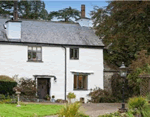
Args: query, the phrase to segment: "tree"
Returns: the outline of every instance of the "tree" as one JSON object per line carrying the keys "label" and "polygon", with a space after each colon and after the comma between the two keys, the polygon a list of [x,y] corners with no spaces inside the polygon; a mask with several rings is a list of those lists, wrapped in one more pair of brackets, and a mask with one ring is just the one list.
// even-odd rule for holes
{"label": "tree", "polygon": [[[47,19],[48,17],[48,13],[46,9],[45,8],[45,3],[42,1],[41,0],[37,1],[28,1],[20,0],[22,1],[18,1],[18,13],[20,18],[31,19],[39,19],[37,18]],[[12,10],[14,7],[14,1],[0,1],[0,14],[4,14],[2,15],[6,14],[13,15],[13,10]]]}
{"label": "tree", "polygon": [[39,0],[40,1],[20,1],[18,4],[20,16],[21,18],[34,19],[42,18],[43,19],[47,19],[48,15],[48,14],[45,8],[45,3]]}
{"label": "tree", "polygon": [[12,1],[0,1],[0,14],[6,15],[7,14],[12,15],[13,13],[11,9],[13,8],[14,2]]}
{"label": "tree", "polygon": [[107,62],[120,66],[121,62],[124,61],[127,66],[132,63],[130,62],[135,59],[135,56],[137,52],[143,49],[149,49],[149,41],[150,33],[148,28],[150,24],[149,19],[150,21],[150,2],[146,1],[120,1],[110,1],[112,2],[107,2],[109,3],[107,7],[103,8],[95,7],[93,11],[91,12],[92,18],[94,22],[94,27],[96,31],[96,34],[101,38],[102,38],[105,45],[106,46],[112,43],[112,44],[109,48],[110,51],[104,53],[104,58]]}
{"label": "tree", "polygon": [[76,19],[80,17],[80,12],[78,10],[74,9],[73,10],[70,6],[69,8],[67,8],[57,11],[50,12],[49,17],[49,19],[53,19],[51,18],[56,17],[59,19],[64,19],[65,22],[68,22],[70,18],[75,18]]}

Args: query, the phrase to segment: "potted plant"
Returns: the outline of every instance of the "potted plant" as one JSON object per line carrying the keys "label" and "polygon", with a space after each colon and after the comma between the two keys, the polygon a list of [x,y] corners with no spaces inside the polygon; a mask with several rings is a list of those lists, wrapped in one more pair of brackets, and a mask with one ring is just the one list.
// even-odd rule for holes
{"label": "potted plant", "polygon": [[51,102],[55,102],[55,97],[56,96],[52,95],[52,99]]}
{"label": "potted plant", "polygon": [[77,98],[75,97],[77,96],[73,93],[69,92],[67,96],[67,97],[69,101],[69,103],[71,103],[71,99]]}
{"label": "potted plant", "polygon": [[44,97],[48,100],[50,100],[50,96],[48,94]]}

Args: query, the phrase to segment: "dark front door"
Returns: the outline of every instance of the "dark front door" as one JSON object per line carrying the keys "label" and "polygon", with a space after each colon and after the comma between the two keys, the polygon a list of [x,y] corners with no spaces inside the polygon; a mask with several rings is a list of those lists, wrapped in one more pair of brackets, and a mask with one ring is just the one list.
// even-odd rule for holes
{"label": "dark front door", "polygon": [[38,78],[38,95],[40,99],[44,99],[47,94],[49,95],[49,89],[50,91],[49,87],[50,89],[49,85],[50,87],[49,82],[50,84],[49,79],[45,78]]}

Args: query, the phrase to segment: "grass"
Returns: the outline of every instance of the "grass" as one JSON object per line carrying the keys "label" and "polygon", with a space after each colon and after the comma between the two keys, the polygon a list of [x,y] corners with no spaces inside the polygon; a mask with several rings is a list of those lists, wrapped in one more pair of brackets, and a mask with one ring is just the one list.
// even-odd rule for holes
{"label": "grass", "polygon": [[21,107],[16,107],[16,104],[0,104],[0,117],[32,117],[36,116],[37,117],[42,117],[48,115],[53,115],[58,114],[58,112],[65,106],[61,105],[53,105],[37,104],[30,104],[24,105],[26,104],[21,105]]}

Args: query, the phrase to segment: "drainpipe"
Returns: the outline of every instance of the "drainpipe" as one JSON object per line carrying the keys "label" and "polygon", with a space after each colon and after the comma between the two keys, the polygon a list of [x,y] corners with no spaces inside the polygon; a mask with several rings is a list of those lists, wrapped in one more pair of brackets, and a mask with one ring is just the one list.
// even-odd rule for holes
{"label": "drainpipe", "polygon": [[66,51],[66,47],[65,46],[61,46],[65,49],[65,89],[64,98],[66,101],[66,93],[67,81],[67,62]]}

